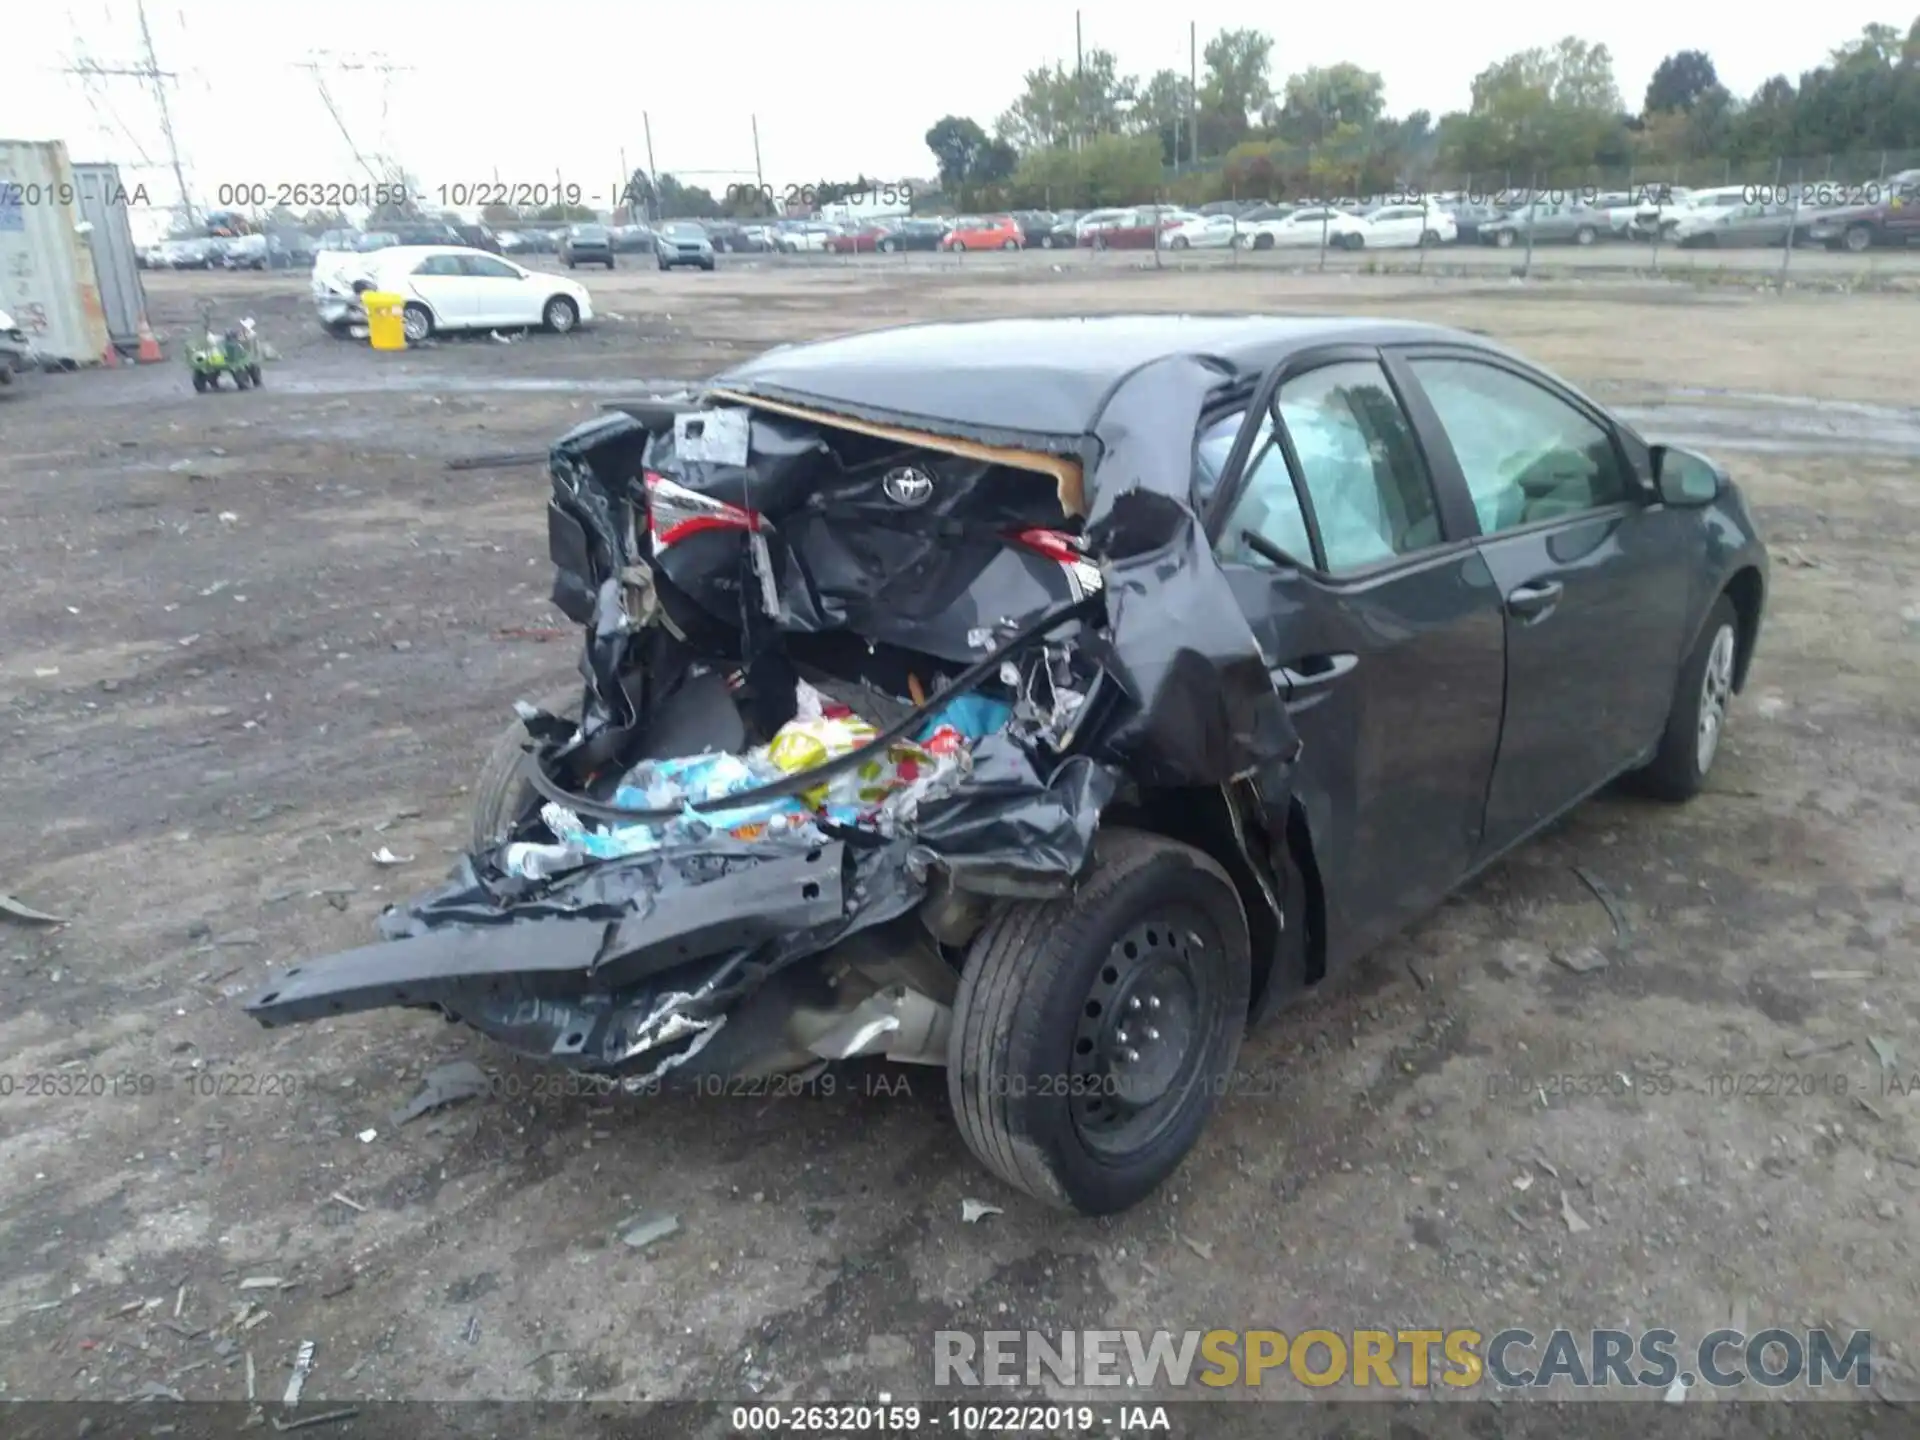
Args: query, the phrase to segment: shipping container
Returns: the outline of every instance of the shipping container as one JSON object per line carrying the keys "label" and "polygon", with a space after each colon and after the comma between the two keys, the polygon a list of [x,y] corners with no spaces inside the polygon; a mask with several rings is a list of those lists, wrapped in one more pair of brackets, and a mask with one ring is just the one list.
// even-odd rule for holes
{"label": "shipping container", "polygon": [[130,354],[137,348],[140,332],[146,321],[146,301],[128,210],[134,192],[123,186],[118,167],[107,163],[74,164],[81,219],[91,227],[86,237],[92,255],[95,275],[109,338],[114,346]]}
{"label": "shipping container", "polygon": [[43,356],[76,364],[100,363],[110,346],[91,250],[80,227],[80,191],[64,143],[0,140],[0,306],[31,336]]}

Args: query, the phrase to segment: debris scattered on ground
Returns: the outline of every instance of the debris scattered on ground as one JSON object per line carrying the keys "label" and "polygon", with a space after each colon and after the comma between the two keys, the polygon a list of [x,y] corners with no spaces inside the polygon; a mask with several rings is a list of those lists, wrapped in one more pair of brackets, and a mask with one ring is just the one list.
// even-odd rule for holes
{"label": "debris scattered on ground", "polygon": [[213,942],[216,946],[233,947],[243,947],[261,944],[261,935],[258,930],[249,928],[239,930],[217,937]]}
{"label": "debris scattered on ground", "polygon": [[446,462],[445,469],[451,472],[514,467],[544,464],[549,458],[549,452],[545,450],[533,451],[510,451],[455,458]]}
{"label": "debris scattered on ground", "polygon": [[1883,1070],[1892,1071],[1897,1067],[1897,1051],[1891,1042],[1877,1036],[1867,1035],[1867,1043],[1873,1051]]}
{"label": "debris scattered on ground", "polygon": [[1676,1377],[1664,1394],[1664,1401],[1671,1403],[1679,1403],[1685,1400],[1687,1392],[1687,1386],[1682,1380]]}
{"label": "debris scattered on ground", "polygon": [[281,1276],[256,1276],[246,1278],[241,1281],[238,1288],[242,1291],[265,1289],[277,1290],[283,1286],[285,1282]]}
{"label": "debris scattered on ground", "polygon": [[1579,1215],[1572,1205],[1569,1197],[1564,1190],[1561,1194],[1561,1214],[1570,1233],[1578,1234],[1590,1231],[1591,1225]]}
{"label": "debris scattered on ground", "polygon": [[393,1124],[402,1125],[431,1111],[486,1094],[490,1086],[489,1076],[476,1064],[463,1059],[436,1067],[425,1074],[420,1091],[406,1104],[393,1112],[391,1117]]}
{"label": "debris scattered on ground", "polygon": [[644,1249],[675,1234],[680,1227],[678,1217],[674,1215],[662,1215],[648,1218],[638,1218],[623,1230],[621,1237],[624,1244],[633,1249]]}
{"label": "debris scattered on ground", "polygon": [[479,1323],[477,1313],[471,1314],[463,1331],[463,1340],[469,1345],[477,1344],[480,1333]]}
{"label": "debris scattered on ground", "polygon": [[372,1143],[377,1137],[378,1133],[377,1129],[372,1128],[368,1128],[358,1133],[357,1137],[361,1143],[366,1144]]}
{"label": "debris scattered on ground", "polygon": [[1613,927],[1616,943],[1625,943],[1630,939],[1631,931],[1623,910],[1610,888],[1588,868],[1581,866],[1572,866],[1572,872],[1594,895],[1605,910]]}
{"label": "debris scattered on ground", "polygon": [[358,1409],[350,1407],[292,1420],[273,1419],[273,1425],[278,1432],[284,1432],[312,1427],[354,1418],[360,1413]]}
{"label": "debris scattered on ground", "polygon": [[1211,1244],[1200,1241],[1185,1235],[1180,1235],[1181,1240],[1202,1260],[1211,1261],[1213,1257],[1213,1248]]}
{"label": "debris scattered on ground", "polygon": [[316,1344],[310,1339],[301,1342],[298,1348],[292,1374],[289,1379],[283,1398],[283,1404],[290,1408],[298,1404],[306,1380],[312,1371]]}
{"label": "debris scattered on ground", "polygon": [[246,1399],[251,1402],[256,1399],[256,1368],[253,1353],[249,1350],[244,1353],[244,1378]]}
{"label": "debris scattered on ground", "polygon": [[961,1212],[963,1223],[976,1223],[987,1216],[1004,1213],[1003,1208],[983,1201],[971,1198],[963,1198],[961,1202]]}
{"label": "debris scattered on ground", "polygon": [[384,845],[372,854],[371,858],[374,863],[384,866],[395,866],[410,863],[418,857],[411,855],[402,856],[396,854],[390,849]]}
{"label": "debris scattered on ground", "polygon": [[518,639],[539,642],[577,638],[578,632],[554,627],[509,626],[493,631],[493,638],[500,640]]}
{"label": "debris scattered on ground", "polygon": [[58,925],[68,923],[65,919],[36,909],[8,893],[0,892],[0,912],[13,919],[32,924]]}
{"label": "debris scattered on ground", "polygon": [[1574,974],[1588,974],[1607,968],[1610,963],[1609,958],[1598,947],[1584,946],[1571,949],[1556,948],[1549,951],[1549,960]]}
{"label": "debris scattered on ground", "polygon": [[1522,1192],[1530,1190],[1534,1182],[1531,1174],[1523,1173],[1512,1181],[1513,1188]]}
{"label": "debris scattered on ground", "polygon": [[1784,1050],[1784,1057],[1789,1060],[1803,1060],[1818,1055],[1836,1052],[1847,1048],[1852,1042],[1848,1039],[1838,1040],[1815,1040],[1802,1042],[1788,1047]]}
{"label": "debris scattered on ground", "polygon": [[1821,981],[1854,981],[1872,979],[1875,973],[1867,970],[1811,970],[1808,978]]}
{"label": "debris scattered on ground", "polygon": [[335,1191],[330,1194],[329,1199],[357,1212],[365,1212],[368,1207],[339,1191]]}

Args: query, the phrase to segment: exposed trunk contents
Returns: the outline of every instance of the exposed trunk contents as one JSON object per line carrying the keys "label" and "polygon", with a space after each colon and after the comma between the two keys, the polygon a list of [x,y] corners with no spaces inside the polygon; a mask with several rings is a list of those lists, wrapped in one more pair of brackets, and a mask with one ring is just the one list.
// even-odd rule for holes
{"label": "exposed trunk contents", "polygon": [[690,1061],[736,1071],[870,1052],[934,1060],[955,954],[998,897],[1059,894],[1086,868],[1102,809],[1126,785],[1223,785],[1257,765],[1290,758],[1297,741],[1186,498],[1192,421],[1218,377],[1197,361],[1148,367],[1168,424],[1029,452],[755,402],[637,418],[618,412],[581,426],[554,445],[549,526],[556,604],[587,631],[579,723],[523,707],[531,796],[518,823],[494,849],[468,856],[445,886],[383,916],[386,943],[286,972],[248,1006],[267,1025],[389,1004],[433,1005],[517,1048],[578,1066],[653,1076]]}

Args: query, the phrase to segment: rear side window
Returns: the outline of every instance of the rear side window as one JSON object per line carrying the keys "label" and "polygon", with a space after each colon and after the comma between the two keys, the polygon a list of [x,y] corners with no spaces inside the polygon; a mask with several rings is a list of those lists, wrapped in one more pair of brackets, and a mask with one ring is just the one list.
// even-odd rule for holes
{"label": "rear side window", "polygon": [[[1220,534],[1215,553],[1227,562],[1262,566],[1272,563],[1245,542],[1248,530],[1306,566],[1314,563],[1314,552],[1306,521],[1269,412],[1262,416],[1247,463],[1246,480]],[[1246,412],[1240,410],[1208,426],[1199,437],[1195,455],[1195,504],[1204,506],[1214,494],[1235,441],[1246,420]]]}

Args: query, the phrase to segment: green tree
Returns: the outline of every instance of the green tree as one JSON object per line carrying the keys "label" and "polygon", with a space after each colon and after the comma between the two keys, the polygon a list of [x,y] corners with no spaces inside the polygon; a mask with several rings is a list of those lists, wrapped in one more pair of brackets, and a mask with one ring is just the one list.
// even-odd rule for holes
{"label": "green tree", "polygon": [[1054,208],[1090,208],[1150,202],[1157,194],[1163,178],[1163,159],[1156,136],[1108,134],[1094,137],[1077,150],[1062,146],[1033,151],[1022,156],[1009,188],[1013,203]]}
{"label": "green tree", "polygon": [[1515,53],[1483,70],[1473,81],[1471,106],[1465,114],[1448,117],[1442,128],[1443,155],[1450,170],[1509,174],[1516,186],[1536,178],[1542,183],[1569,184],[1597,164],[1626,156],[1626,131],[1608,49],[1569,36],[1552,47],[1539,47]]}
{"label": "green tree", "polygon": [[1087,52],[1077,68],[1070,70],[1061,61],[1029,71],[1024,77],[1022,93],[996,122],[996,135],[1021,151],[1082,141],[1088,137],[1121,131],[1135,106],[1138,86],[1134,77],[1120,75],[1114,53],[1098,48]]}
{"label": "green tree", "polygon": [[1326,67],[1312,67],[1286,80],[1279,105],[1269,113],[1269,126],[1279,138],[1295,144],[1316,144],[1342,125],[1357,126],[1362,132],[1372,130],[1385,114],[1385,86],[1381,75],[1344,62]]}
{"label": "green tree", "polygon": [[1135,130],[1160,138],[1164,163],[1175,164],[1187,147],[1189,128],[1193,122],[1194,92],[1188,78],[1171,69],[1163,69],[1152,76],[1140,90],[1131,116]]}
{"label": "green tree", "polygon": [[663,173],[656,180],[659,218],[687,218],[698,219],[719,218],[722,207],[705,187],[684,185],[671,175]]}
{"label": "green tree", "polygon": [[1712,61],[1706,53],[1698,50],[1683,50],[1665,57],[1656,68],[1647,89],[1642,114],[1651,115],[1666,112],[1691,110],[1702,96],[1721,87]]}
{"label": "green tree", "polygon": [[926,133],[925,142],[935,156],[942,185],[948,192],[956,192],[965,185],[972,172],[976,155],[989,143],[989,138],[978,123],[967,117],[948,115],[935,123]]}
{"label": "green tree", "polygon": [[650,218],[657,213],[660,196],[653,181],[644,170],[636,168],[631,173],[623,187],[619,203],[627,207],[630,215]]}
{"label": "green tree", "polygon": [[1271,36],[1252,28],[1222,30],[1206,43],[1203,53],[1205,72],[1200,89],[1200,145],[1205,154],[1222,154],[1251,134],[1253,118],[1266,112],[1273,99],[1270,77]]}

